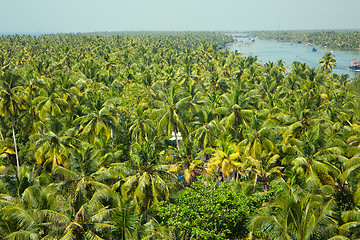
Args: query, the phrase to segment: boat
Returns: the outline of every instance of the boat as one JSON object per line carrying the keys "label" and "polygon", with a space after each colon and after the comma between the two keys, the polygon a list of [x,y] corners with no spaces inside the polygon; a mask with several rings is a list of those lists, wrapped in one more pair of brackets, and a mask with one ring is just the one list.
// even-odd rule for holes
{"label": "boat", "polygon": [[357,59],[353,59],[349,67],[349,69],[356,71],[360,71],[360,63]]}
{"label": "boat", "polygon": [[317,48],[313,47],[312,50],[314,52],[318,51],[317,50]]}

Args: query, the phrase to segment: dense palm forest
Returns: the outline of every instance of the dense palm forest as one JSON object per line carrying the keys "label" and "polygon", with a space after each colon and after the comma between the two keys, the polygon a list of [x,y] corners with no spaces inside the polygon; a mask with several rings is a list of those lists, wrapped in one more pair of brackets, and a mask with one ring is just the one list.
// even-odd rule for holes
{"label": "dense palm forest", "polygon": [[131,33],[105,34],[65,34],[37,36],[1,36],[0,41],[0,150],[0,239],[302,239],[355,239],[360,237],[360,134],[358,93],[351,88],[357,81],[345,75],[331,74],[336,63],[331,54],[324,55],[317,70],[297,61],[288,67],[281,61],[262,64],[253,57],[242,57],[239,53],[229,52],[225,45],[233,40],[227,35],[214,33]]}
{"label": "dense palm forest", "polygon": [[259,32],[254,34],[258,36],[263,39],[270,39],[279,41],[290,42],[296,42],[300,41],[305,43],[312,44],[320,46],[329,46],[330,48],[351,49],[360,49],[360,31],[333,31],[311,32],[284,31],[278,31],[276,32]]}

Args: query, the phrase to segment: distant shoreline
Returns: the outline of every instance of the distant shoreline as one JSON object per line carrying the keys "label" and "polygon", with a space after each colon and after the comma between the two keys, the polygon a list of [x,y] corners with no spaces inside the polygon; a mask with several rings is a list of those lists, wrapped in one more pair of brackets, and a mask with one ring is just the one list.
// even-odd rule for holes
{"label": "distant shoreline", "polygon": [[281,42],[301,43],[314,46],[323,46],[332,49],[359,51],[360,49],[360,31],[320,31],[316,32],[296,31],[275,31],[271,32],[269,31],[263,32],[254,32],[249,34],[252,36],[256,36],[260,39],[267,40],[271,40]]}

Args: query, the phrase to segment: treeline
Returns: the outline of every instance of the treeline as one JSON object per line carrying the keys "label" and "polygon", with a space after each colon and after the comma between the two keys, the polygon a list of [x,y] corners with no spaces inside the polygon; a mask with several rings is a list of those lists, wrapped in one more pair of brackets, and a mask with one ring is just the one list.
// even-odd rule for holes
{"label": "treeline", "polygon": [[281,60],[262,65],[253,57],[245,58],[222,47],[233,39],[219,33],[122,33],[118,34],[65,34],[34,37],[26,36],[4,36],[0,38],[0,235],[2,239],[289,239],[355,239],[359,237],[360,206],[360,150],[359,103],[357,95],[350,91],[353,83],[347,75],[331,74],[336,62],[329,53],[323,57],[317,70],[298,61],[287,67]]}
{"label": "treeline", "polygon": [[339,31],[340,32],[334,31],[308,32],[284,31],[278,31],[276,32],[261,32],[255,33],[262,39],[268,39],[287,42],[296,42],[300,41],[304,43],[313,44],[319,46],[327,46],[331,48],[350,49],[360,49],[360,31],[351,31],[347,32]]}

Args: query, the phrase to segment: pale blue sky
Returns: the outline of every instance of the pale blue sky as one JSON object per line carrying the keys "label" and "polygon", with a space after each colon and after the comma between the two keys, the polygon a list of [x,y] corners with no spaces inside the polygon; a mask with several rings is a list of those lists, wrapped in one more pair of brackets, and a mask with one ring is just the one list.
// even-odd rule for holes
{"label": "pale blue sky", "polygon": [[157,31],[197,31],[201,30],[210,31],[221,30],[225,31],[272,30],[323,29],[360,29],[359,11],[360,7],[360,0],[244,0],[131,0],[0,0],[0,32],[82,32],[105,31],[138,31],[142,30]]}

